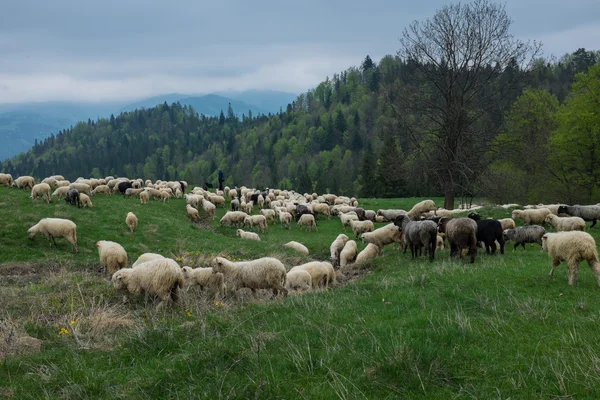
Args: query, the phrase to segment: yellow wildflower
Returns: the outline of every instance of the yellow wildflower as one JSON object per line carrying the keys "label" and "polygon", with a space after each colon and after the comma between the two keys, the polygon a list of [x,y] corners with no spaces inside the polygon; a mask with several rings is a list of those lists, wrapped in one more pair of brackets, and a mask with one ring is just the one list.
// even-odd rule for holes
{"label": "yellow wildflower", "polygon": [[218,301],[214,304],[217,306],[222,306],[225,305],[221,302]]}
{"label": "yellow wildflower", "polygon": [[71,320],[69,324],[69,326],[73,326],[76,322],[76,320]]}
{"label": "yellow wildflower", "polygon": [[69,334],[68,330],[63,327],[59,332],[59,335],[67,335]]}

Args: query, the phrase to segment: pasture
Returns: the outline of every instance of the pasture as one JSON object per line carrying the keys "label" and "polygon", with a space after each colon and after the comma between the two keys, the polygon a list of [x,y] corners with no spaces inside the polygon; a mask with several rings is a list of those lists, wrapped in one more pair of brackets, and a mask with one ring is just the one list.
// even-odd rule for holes
{"label": "pasture", "polygon": [[[216,303],[193,288],[183,294],[184,307],[156,311],[153,304],[145,304],[143,299],[124,305],[101,269],[95,244],[99,240],[115,240],[127,249],[130,264],[143,252],[156,252],[176,259],[182,265],[200,266],[219,254],[233,260],[272,256],[280,258],[288,268],[313,259],[328,260],[330,244],[343,229],[338,219],[318,220],[318,234],[270,225],[261,242],[243,241],[235,236],[235,228],[219,227],[218,220],[225,210],[218,207],[216,220],[192,224],[186,216],[184,199],[140,205],[137,199],[94,196],[92,209],[76,209],[62,201],[32,202],[28,191],[0,188],[0,398],[297,398],[301,399],[472,398],[600,398],[600,344],[597,338],[600,321],[600,290],[586,262],[582,263],[576,287],[568,287],[566,265],[559,266],[553,279],[547,277],[551,264],[538,245],[527,244],[526,253],[508,243],[505,255],[488,256],[480,249],[475,264],[449,258],[449,250],[437,251],[434,263],[423,257],[415,259],[388,246],[381,257],[345,270],[339,286],[328,290],[290,294],[288,298],[243,295],[241,301],[230,297]],[[43,235],[29,241],[26,230],[44,217],[69,218],[77,224],[79,251],[76,255],[64,239],[57,239],[58,247],[50,247]],[[422,199],[358,199],[364,209],[408,208]],[[5,354],[19,335],[42,340],[41,352],[35,343],[20,343],[20,354]],[[488,207],[477,211],[485,217],[510,218],[510,210]],[[302,242],[312,253],[307,257],[281,245],[291,240]],[[140,219],[135,235],[130,233],[124,218],[130,210]],[[600,241],[600,226],[587,230]]]}

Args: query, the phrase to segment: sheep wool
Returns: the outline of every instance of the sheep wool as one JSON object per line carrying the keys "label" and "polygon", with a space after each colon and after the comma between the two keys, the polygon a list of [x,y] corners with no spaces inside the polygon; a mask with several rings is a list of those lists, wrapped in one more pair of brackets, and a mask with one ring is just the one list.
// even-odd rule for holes
{"label": "sheep wool", "polygon": [[188,215],[189,218],[194,222],[200,221],[199,220],[199,214],[198,210],[191,206],[192,205],[187,204],[186,207],[186,211]]}
{"label": "sheep wool", "polygon": [[378,246],[374,244],[370,243],[357,255],[355,263],[358,264],[362,263],[372,258],[374,258],[380,255],[382,249]]}
{"label": "sheep wool", "polygon": [[118,270],[127,266],[127,254],[124,248],[119,244],[115,242],[100,240],[96,244],[99,253],[100,263],[104,265],[109,276],[113,275]]}
{"label": "sheep wool", "polygon": [[50,201],[50,185],[47,183],[40,183],[33,186],[30,197],[34,200],[40,197],[44,199],[49,203]]}
{"label": "sheep wool", "polygon": [[208,289],[211,294],[215,296],[215,300],[223,298],[225,290],[224,277],[222,273],[215,273],[211,267],[201,268],[192,268],[188,266],[183,266],[182,270],[186,287],[197,285],[204,289]]}
{"label": "sheep wool", "polygon": [[160,258],[165,258],[165,257],[159,254],[153,253],[143,253],[143,254],[139,256],[137,260],[133,263],[132,268],[136,268],[139,265],[148,261]]}
{"label": "sheep wool", "polygon": [[313,226],[318,233],[318,228],[316,224],[316,220],[312,214],[303,214],[299,219],[297,225],[300,227],[301,231],[303,226],[306,226],[309,232],[311,233]]}
{"label": "sheep wool", "polygon": [[574,231],[584,231],[586,226],[585,222],[582,218],[578,217],[559,217],[553,214],[551,214],[546,217],[545,222],[551,225],[555,228],[557,232]]}
{"label": "sheep wool", "polygon": [[76,224],[69,220],[57,218],[45,218],[40,220],[37,224],[31,227],[27,232],[29,239],[33,239],[38,234],[43,234],[48,240],[51,247],[53,242],[56,246],[55,238],[63,237],[70,243],[71,243],[75,252],[78,252],[76,229]]}
{"label": "sheep wool", "polygon": [[222,273],[227,281],[231,283],[236,290],[243,288],[250,288],[254,294],[257,289],[271,289],[275,296],[280,292],[287,297],[287,289],[285,289],[286,279],[287,272],[282,262],[276,258],[266,257],[237,264],[221,257],[216,257],[213,262],[213,271]]}
{"label": "sheep wool", "polygon": [[563,261],[567,262],[569,276],[568,280],[568,284],[572,286],[575,285],[578,274],[578,266],[581,261],[586,260],[594,273],[598,284],[600,287],[600,263],[598,259],[598,254],[595,241],[591,235],[585,232],[577,231],[570,231],[568,232],[547,233],[542,236],[542,250],[547,251],[552,264],[552,268],[548,276],[552,278],[555,270]]}
{"label": "sheep wool", "polygon": [[287,243],[283,245],[283,246],[294,249],[295,250],[305,255],[309,255],[309,251],[307,247],[300,243],[295,241],[291,241]]}
{"label": "sheep wool", "polygon": [[344,246],[344,247],[340,253],[339,261],[340,263],[340,268],[344,268],[347,265],[352,264],[355,260],[357,256],[357,243],[353,240],[348,240]]}
{"label": "sheep wool", "polygon": [[391,223],[377,229],[372,232],[367,232],[362,235],[361,239],[363,243],[372,243],[378,246],[383,249],[384,246],[388,244],[396,243],[403,247],[404,240],[404,236],[400,229],[393,223]]}
{"label": "sheep wool", "polygon": [[92,202],[89,196],[83,193],[80,193],[79,197],[80,199],[80,203],[83,208],[87,207],[92,208],[93,206]]}
{"label": "sheep wool", "polygon": [[334,267],[339,265],[339,255],[346,243],[349,239],[347,235],[343,234],[339,234],[335,240],[334,240],[330,246],[330,255],[331,261]]}
{"label": "sheep wool", "polygon": [[255,240],[256,241],[261,241],[261,240],[258,234],[254,232],[248,232],[241,229],[237,229],[236,234],[239,237],[243,239]]}
{"label": "sheep wool", "polygon": [[287,273],[287,277],[286,286],[287,289],[292,289],[304,291],[309,291],[312,287],[312,278],[309,272],[302,270],[294,270]]}
{"label": "sheep wool", "polygon": [[312,285],[313,290],[319,287],[326,287],[329,285],[330,277],[330,272],[328,268],[327,264],[331,265],[332,264],[318,261],[313,261],[307,263],[296,266],[290,269],[290,272],[299,270],[303,270],[307,272],[311,275]]}
{"label": "sheep wool", "polygon": [[127,216],[126,217],[126,223],[132,233],[134,233],[135,230],[137,226],[138,222],[137,216],[132,212],[128,212]]}

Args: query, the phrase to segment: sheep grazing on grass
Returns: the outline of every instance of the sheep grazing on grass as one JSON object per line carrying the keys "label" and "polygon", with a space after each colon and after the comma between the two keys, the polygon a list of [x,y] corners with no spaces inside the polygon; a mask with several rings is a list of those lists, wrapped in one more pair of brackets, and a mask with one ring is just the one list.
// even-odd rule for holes
{"label": "sheep grazing on grass", "polygon": [[34,200],[40,197],[44,199],[49,203],[50,201],[50,185],[46,183],[40,183],[33,186],[30,197]]}
{"label": "sheep grazing on grass", "polygon": [[347,226],[350,226],[350,222],[353,221],[359,221],[358,215],[354,212],[350,212],[346,213],[341,213],[340,212],[339,217],[345,232]]}
{"label": "sheep grazing on grass", "polygon": [[370,232],[374,231],[374,226],[373,222],[369,220],[361,221],[356,221],[352,220],[351,222],[350,220],[350,226],[354,234],[356,239],[358,239],[360,235],[366,232]]}
{"label": "sheep grazing on grass", "polygon": [[69,186],[70,188],[78,190],[80,193],[84,193],[90,196],[91,196],[91,186],[85,183],[71,183]]}
{"label": "sheep grazing on grass", "polygon": [[128,258],[125,249],[119,244],[115,242],[101,240],[96,243],[99,253],[100,263],[104,265],[109,276],[113,274],[120,269],[126,267]]}
{"label": "sheep grazing on grass", "polygon": [[[140,188],[127,188],[124,194],[125,197],[137,196],[145,190],[146,189]],[[94,193],[93,190],[92,193]]]}
{"label": "sheep grazing on grass", "polygon": [[330,247],[330,255],[331,261],[334,267],[339,265],[339,255],[346,243],[350,239],[344,234],[339,234],[335,240],[332,243]]}
{"label": "sheep grazing on grass", "polygon": [[87,208],[92,208],[93,206],[93,204],[89,196],[83,193],[80,193],[79,197],[82,208],[89,207]]}
{"label": "sheep grazing on grass", "polygon": [[205,212],[206,212],[208,216],[214,219],[216,210],[216,206],[212,203],[211,202],[204,199],[202,199],[202,207],[204,211]]}
{"label": "sheep grazing on grass", "polygon": [[266,218],[262,215],[249,215],[244,218],[244,226],[248,226],[252,228],[256,227],[257,225],[260,229],[263,234],[265,232],[264,231],[267,227],[267,223]]}
{"label": "sheep grazing on grass", "polygon": [[345,243],[344,247],[340,253],[339,262],[340,268],[344,268],[347,265],[352,264],[356,260],[357,254],[357,243],[353,240],[349,240]]}
{"label": "sheep grazing on grass", "polygon": [[499,243],[501,254],[504,254],[504,239],[502,226],[499,221],[492,219],[481,220],[480,214],[470,213],[467,217],[477,222],[477,242],[483,242],[487,253],[495,254],[496,250],[496,242]]}
{"label": "sheep grazing on grass", "polygon": [[578,217],[559,217],[556,215],[551,214],[546,217],[545,222],[549,224],[555,228],[557,232],[576,231],[584,231],[586,226],[585,222],[582,218]]}
{"label": "sheep grazing on grass", "polygon": [[182,270],[186,287],[187,286],[199,286],[204,290],[208,290],[210,295],[214,297],[216,301],[223,298],[225,290],[224,277],[222,273],[215,273],[211,267],[203,268],[192,268],[188,266],[183,266]]}
{"label": "sheep grazing on grass", "polygon": [[186,211],[188,215],[188,216],[192,222],[198,222],[200,217],[199,218],[199,213],[197,209],[188,204],[186,204]]}
{"label": "sheep grazing on grass", "polygon": [[280,212],[279,213],[279,218],[281,226],[286,225],[288,229],[292,229],[291,228],[292,215],[288,212],[284,211]]}
{"label": "sheep grazing on grass", "polygon": [[135,230],[137,226],[138,222],[137,216],[133,213],[132,212],[128,212],[128,213],[126,216],[126,223],[132,233],[134,233]]}
{"label": "sheep grazing on grass", "polygon": [[286,288],[289,289],[293,289],[303,291],[309,291],[312,287],[312,278],[309,272],[305,270],[297,269],[299,270],[294,270],[287,273]]}
{"label": "sheep grazing on grass", "polygon": [[136,268],[139,265],[148,261],[160,258],[165,258],[165,257],[159,254],[153,253],[143,253],[143,254],[139,256],[137,260],[133,263],[132,268]]}
{"label": "sheep grazing on grass", "polygon": [[225,207],[225,200],[223,196],[213,195],[209,195],[209,196],[208,200],[216,206],[222,205],[220,206]]}
{"label": "sheep grazing on grass", "polygon": [[594,238],[589,233],[578,231],[568,231],[570,232],[547,233],[542,236],[542,250],[547,251],[552,264],[552,269],[549,275],[552,279],[555,270],[563,261],[567,261],[569,277],[568,282],[571,286],[575,285],[578,275],[578,266],[581,261],[586,260],[596,276],[597,283],[600,287],[600,264]]}
{"label": "sheep grazing on grass", "polygon": [[231,207],[231,211],[238,211],[240,206],[239,200],[237,199],[232,199],[230,205]]}
{"label": "sheep grazing on grass", "polygon": [[243,226],[245,217],[248,216],[246,213],[239,211],[229,211],[220,219],[220,226],[224,226],[223,225],[239,227]]}
{"label": "sheep grazing on grass", "polygon": [[30,176],[20,176],[12,182],[11,187],[17,188],[20,189],[25,189],[27,188],[32,189],[35,183],[34,178]]}
{"label": "sheep grazing on grass", "polygon": [[98,185],[91,191],[92,195],[100,194],[101,193],[106,194],[110,196],[111,195],[110,188],[106,185]]}
{"label": "sheep grazing on grass", "polygon": [[411,250],[411,255],[413,259],[420,253],[422,248],[425,248],[426,254],[428,253],[431,260],[435,259],[435,253],[437,242],[437,225],[432,221],[412,221],[410,215],[399,215],[394,222],[394,223],[402,232],[404,236],[404,242]]}
{"label": "sheep grazing on grass", "polygon": [[357,255],[355,262],[357,264],[363,263],[364,262],[372,258],[374,258],[380,255],[382,249],[378,246],[374,244],[370,243]]}
{"label": "sheep grazing on grass", "polygon": [[0,185],[7,187],[9,187],[12,185],[13,179],[11,174],[0,173]]}
{"label": "sheep grazing on grass", "polygon": [[148,191],[144,191],[139,194],[140,202],[140,204],[147,204],[150,198],[150,194]]}
{"label": "sheep grazing on grass", "polygon": [[524,225],[542,225],[544,222],[547,215],[552,214],[550,210],[546,208],[541,208],[539,209],[515,210],[513,210],[512,215],[512,219],[521,219]]}
{"label": "sheep grazing on grass", "polygon": [[78,190],[74,188],[69,188],[65,196],[65,201],[69,204],[75,206],[76,204],[79,209],[81,206],[80,199],[80,195]]}
{"label": "sheep grazing on grass", "polygon": [[566,214],[570,216],[582,218],[585,222],[592,221],[592,223],[590,227],[594,227],[596,224],[598,219],[600,219],[600,206],[594,205],[587,206],[558,206],[558,214]]}
{"label": "sheep grazing on grass", "polygon": [[173,260],[168,258],[161,258],[148,261],[139,265],[135,268],[126,268],[116,271],[112,276],[112,281],[115,289],[125,291],[124,300],[126,302],[129,294],[157,296],[161,301],[156,308],[159,309],[171,302],[178,303],[178,290],[184,286],[184,278],[182,270],[178,264]]}
{"label": "sheep grazing on grass", "polygon": [[318,228],[314,216],[311,214],[303,214],[298,221],[297,225],[299,226],[302,231],[302,226],[306,226],[309,232],[311,232],[314,225],[315,230],[318,232]]}
{"label": "sheep grazing on grass", "polygon": [[327,267],[332,265],[329,263],[317,261],[313,261],[291,268],[290,272],[295,271],[301,270],[305,271],[309,273],[311,277],[312,285],[311,285],[313,289],[327,287],[331,279],[331,270]]}
{"label": "sheep grazing on grass", "polygon": [[252,214],[253,208],[253,204],[255,204],[251,201],[247,203],[242,202],[241,207],[242,211],[247,213],[248,214]]}
{"label": "sheep grazing on grass", "polygon": [[474,263],[477,253],[477,223],[473,220],[469,218],[459,218],[451,219],[443,216],[438,225],[438,228],[441,233],[445,233],[451,250],[451,257],[462,257],[462,249],[468,249],[470,255],[471,263]]}
{"label": "sheep grazing on grass", "polygon": [[64,237],[69,243],[71,243],[75,252],[78,252],[76,229],[76,224],[69,220],[57,218],[45,218],[40,220],[37,224],[31,227],[27,232],[29,239],[33,239],[38,234],[44,235],[48,240],[50,244],[51,248],[53,242],[56,247],[55,237],[56,238]]}
{"label": "sheep grazing on grass", "polygon": [[387,210],[379,209],[377,212],[377,216],[379,216],[383,217],[383,222],[387,221],[392,222],[399,216],[401,215],[405,215],[407,212],[404,210],[396,209],[398,210],[391,209]]}
{"label": "sheep grazing on grass", "polygon": [[313,213],[318,216],[318,214],[326,215],[329,220],[331,216],[331,212],[328,204],[324,203],[316,203],[312,205]]}
{"label": "sheep grazing on grass", "polygon": [[52,199],[57,198],[65,198],[66,194],[70,188],[66,187],[57,187],[59,188],[55,189],[51,196]]}
{"label": "sheep grazing on grass", "polygon": [[502,229],[503,231],[508,229],[512,229],[516,227],[515,221],[511,218],[503,218],[505,219],[501,219],[497,220],[501,223]]}
{"label": "sheep grazing on grass", "polygon": [[361,237],[361,241],[364,243],[372,243],[382,248],[386,245],[394,243],[400,246],[404,246],[404,236],[400,229],[393,223],[391,223],[377,229],[372,232],[368,232],[364,233]]}
{"label": "sheep grazing on grass", "polygon": [[524,251],[526,249],[525,244],[528,243],[538,243],[541,247],[542,243],[542,238],[546,231],[543,226],[535,225],[526,226],[518,227],[506,230],[503,233],[505,241],[509,240],[514,242],[514,246],[513,251],[520,245],[522,246]]}
{"label": "sheep grazing on grass", "polygon": [[254,232],[248,232],[241,229],[237,229],[236,234],[239,237],[243,239],[247,239],[252,240],[261,241],[261,240],[258,234]]}
{"label": "sheep grazing on grass", "polygon": [[262,216],[263,215],[266,218],[267,222],[270,221],[274,221],[276,216],[275,210],[269,209],[261,209],[260,211]]}
{"label": "sheep grazing on grass", "polygon": [[287,289],[285,289],[286,279],[287,272],[283,264],[277,258],[266,257],[237,264],[221,257],[216,257],[213,262],[213,271],[222,273],[227,281],[231,283],[234,289],[237,290],[244,288],[250,288],[254,294],[257,289],[272,289],[274,297],[280,292],[287,296]]}
{"label": "sheep grazing on grass", "polygon": [[424,200],[412,206],[412,209],[406,214],[414,221],[418,220],[422,215],[430,211],[434,211],[437,209],[434,202],[431,200]]}
{"label": "sheep grazing on grass", "polygon": [[309,251],[307,247],[300,243],[295,241],[291,241],[283,245],[285,247],[291,248],[303,254],[308,256],[309,255]]}

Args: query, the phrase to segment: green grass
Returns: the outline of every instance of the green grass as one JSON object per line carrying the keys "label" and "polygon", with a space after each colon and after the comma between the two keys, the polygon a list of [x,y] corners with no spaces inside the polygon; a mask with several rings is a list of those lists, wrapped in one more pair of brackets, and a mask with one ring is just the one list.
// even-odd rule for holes
{"label": "green grass", "polygon": [[[550,261],[536,244],[513,253],[511,244],[503,256],[478,255],[475,265],[449,259],[448,249],[437,253],[435,262],[412,258],[387,247],[383,255],[360,269],[347,271],[341,286],[325,291],[292,295],[285,299],[252,298],[244,292],[243,302],[228,297],[222,307],[193,289],[183,295],[187,309],[169,309],[158,312],[142,299],[124,306],[99,267],[95,241],[111,239],[124,245],[132,262],[143,251],[160,252],[197,265],[218,254],[242,259],[273,255],[281,258],[288,267],[308,260],[329,258],[329,245],[341,230],[339,220],[319,221],[319,233],[310,233],[270,226],[259,243],[236,239],[234,228],[220,228],[216,220],[202,228],[189,222],[182,199],[142,206],[134,199],[94,197],[94,209],[76,209],[63,203],[33,203],[26,192],[0,188],[0,273],[1,323],[44,341],[41,353],[12,356],[0,361],[0,397],[25,398],[373,398],[600,398],[600,346],[597,339],[600,320],[600,292],[587,264],[582,264],[577,286],[569,288],[564,264],[549,280]],[[80,252],[73,255],[69,244],[60,238],[58,248],[50,248],[43,236],[29,242],[25,231],[42,217],[67,217],[77,223]],[[360,200],[364,208],[408,208],[421,199]],[[310,259],[280,245],[290,240],[302,241],[311,251]],[[128,233],[124,218],[128,210],[137,214],[140,223],[134,236]],[[510,210],[486,208],[480,214],[495,217],[510,217]],[[589,231],[598,240],[600,227]],[[69,335],[58,335],[61,328],[68,329]]]}

